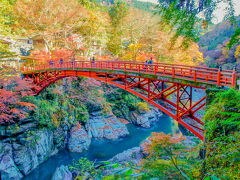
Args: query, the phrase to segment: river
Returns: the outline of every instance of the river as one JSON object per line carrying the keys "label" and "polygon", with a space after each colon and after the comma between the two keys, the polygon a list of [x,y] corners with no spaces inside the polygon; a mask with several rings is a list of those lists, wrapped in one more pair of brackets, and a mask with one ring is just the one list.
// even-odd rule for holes
{"label": "river", "polygon": [[74,159],[77,160],[81,157],[86,157],[90,160],[99,161],[103,160],[107,160],[111,158],[117,154],[123,152],[123,151],[140,145],[142,141],[146,139],[153,132],[160,132],[169,133],[173,134],[180,133],[175,122],[167,115],[163,115],[158,121],[153,124],[151,128],[144,128],[136,126],[132,124],[128,124],[127,127],[130,134],[127,136],[114,141],[110,140],[102,139],[92,139],[91,144],[88,151],[81,153],[72,153],[67,150],[60,151],[55,155],[51,157],[35,169],[28,175],[23,180],[50,180],[56,168],[62,165],[67,165],[71,164]]}

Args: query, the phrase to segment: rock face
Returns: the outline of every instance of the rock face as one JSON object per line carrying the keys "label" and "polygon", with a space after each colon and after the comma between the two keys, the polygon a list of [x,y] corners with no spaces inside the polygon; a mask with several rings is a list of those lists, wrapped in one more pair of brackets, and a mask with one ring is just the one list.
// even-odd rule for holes
{"label": "rock face", "polygon": [[[8,138],[2,141],[3,143],[0,142],[0,179],[19,179],[28,174],[35,168],[49,157],[54,154],[58,152],[58,150],[65,147],[65,143],[67,135],[67,129],[59,127],[52,131],[49,129],[43,129],[32,131],[27,131],[17,136],[14,142],[10,143],[8,142],[10,138]],[[20,130],[21,130],[27,126],[23,126]]]}
{"label": "rock face", "polygon": [[51,179],[52,180],[72,180],[72,174],[69,170],[67,166],[63,166],[63,165],[59,167],[58,167],[54,173]]}
{"label": "rock face", "polygon": [[135,164],[139,164],[139,163],[143,157],[143,155],[141,151],[141,148],[139,147],[135,147],[130,149],[129,149],[119,154],[118,154],[109,160],[110,162],[114,162],[118,163],[123,164],[127,162],[131,162]]}
{"label": "rock face", "polygon": [[161,111],[156,108],[155,108],[151,110],[146,113],[142,113],[140,114],[135,112],[131,113],[131,120],[133,124],[138,125],[145,128],[150,128],[152,122],[156,121],[164,114]]}
{"label": "rock face", "polygon": [[91,138],[90,138],[85,130],[81,127],[76,126],[74,127],[73,127],[70,133],[70,136],[68,144],[68,149],[72,152],[79,152],[79,153],[85,150],[87,150],[91,142]]}
{"label": "rock face", "polygon": [[18,167],[21,172],[25,175],[27,174],[50,156],[54,151],[53,136],[53,132],[47,129],[43,129],[34,133],[35,134],[31,136],[31,139],[28,139],[29,143],[24,145],[25,146],[18,144],[13,144],[13,150],[14,148],[13,155],[14,161]]}
{"label": "rock face", "polygon": [[68,132],[68,126],[66,125],[62,126],[64,127],[59,127],[54,131],[53,136],[53,142],[57,149],[62,149],[66,147],[67,146]]}
{"label": "rock face", "polygon": [[21,179],[23,176],[21,172],[19,170],[15,164],[13,160],[12,153],[12,149],[10,145],[11,144],[6,144],[0,143],[0,177],[1,180],[7,180],[11,179],[16,180]]}
{"label": "rock face", "polygon": [[129,133],[125,125],[126,124],[121,123],[120,120],[113,115],[103,116],[98,112],[97,112],[93,114],[92,114],[89,119],[89,129],[93,137],[98,138],[116,139],[120,137],[128,135]]}

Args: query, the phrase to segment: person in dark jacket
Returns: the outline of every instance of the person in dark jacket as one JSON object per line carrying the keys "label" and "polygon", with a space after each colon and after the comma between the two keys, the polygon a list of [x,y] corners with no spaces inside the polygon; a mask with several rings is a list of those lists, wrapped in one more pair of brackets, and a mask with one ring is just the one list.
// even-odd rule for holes
{"label": "person in dark jacket", "polygon": [[[148,63],[148,64],[153,64],[153,61],[152,56],[151,58]],[[153,67],[154,66],[150,65],[149,67]]]}
{"label": "person in dark jacket", "polygon": [[53,61],[51,59],[49,62],[49,66],[50,68],[53,67]]}
{"label": "person in dark jacket", "polygon": [[59,63],[61,66],[63,63],[63,58],[60,58]]}
{"label": "person in dark jacket", "polygon": [[144,64],[146,65],[144,65],[143,69],[146,69],[148,66],[148,60],[147,58]]}
{"label": "person in dark jacket", "polygon": [[92,67],[95,67],[95,57],[93,56],[92,60],[91,58]]}
{"label": "person in dark jacket", "polygon": [[71,61],[73,69],[74,69],[75,61],[75,57],[73,57]]}

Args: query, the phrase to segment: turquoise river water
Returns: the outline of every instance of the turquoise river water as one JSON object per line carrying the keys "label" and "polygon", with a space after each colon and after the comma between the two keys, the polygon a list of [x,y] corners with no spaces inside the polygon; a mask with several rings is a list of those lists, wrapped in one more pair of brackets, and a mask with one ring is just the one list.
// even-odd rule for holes
{"label": "turquoise river water", "polygon": [[81,153],[71,153],[67,150],[64,150],[51,157],[46,161],[40,165],[28,175],[23,180],[50,180],[56,168],[62,165],[67,165],[71,164],[74,159],[78,160],[81,157],[86,157],[90,160],[98,161],[102,161],[107,160],[113,157],[113,156],[126,150],[140,145],[142,141],[146,139],[153,132],[176,133],[180,132],[179,131],[174,122],[169,116],[163,115],[158,121],[153,124],[151,128],[143,128],[129,124],[127,126],[130,134],[127,136],[114,141],[104,139],[98,140],[100,139],[92,139],[91,144],[88,151]]}

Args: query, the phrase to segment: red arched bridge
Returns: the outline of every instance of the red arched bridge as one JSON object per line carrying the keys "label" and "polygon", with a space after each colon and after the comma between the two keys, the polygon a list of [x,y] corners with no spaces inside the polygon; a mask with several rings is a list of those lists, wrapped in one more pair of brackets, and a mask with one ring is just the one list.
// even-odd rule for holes
{"label": "red arched bridge", "polygon": [[206,103],[206,96],[196,99],[196,93],[193,88],[205,89],[214,86],[220,86],[235,87],[236,83],[236,74],[235,70],[224,70],[212,68],[197,67],[182,65],[176,65],[161,63],[147,65],[143,63],[116,61],[98,61],[94,62],[78,61],[73,62],[67,62],[60,64],[51,65],[47,64],[34,67],[23,67],[21,70],[26,77],[32,78],[35,85],[35,90],[37,94],[45,88],[56,81],[63,78],[71,76],[81,76],[94,78],[114,85],[136,95],[157,107],[177,121],[202,140],[204,139],[204,133],[202,115],[200,112],[204,107]]}

